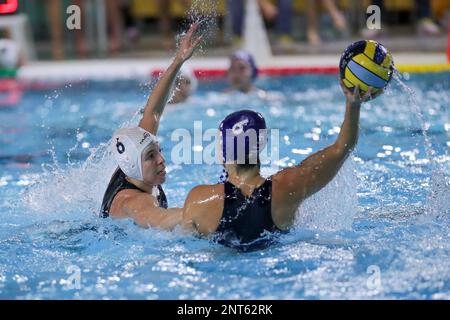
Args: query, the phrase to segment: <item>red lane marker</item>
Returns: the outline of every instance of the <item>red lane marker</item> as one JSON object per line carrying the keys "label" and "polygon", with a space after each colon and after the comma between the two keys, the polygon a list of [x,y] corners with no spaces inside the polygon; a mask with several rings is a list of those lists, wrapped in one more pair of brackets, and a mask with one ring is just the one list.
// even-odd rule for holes
{"label": "red lane marker", "polygon": [[163,71],[162,69],[160,70],[153,70],[151,73],[151,77],[160,77],[162,75]]}
{"label": "red lane marker", "polygon": [[[0,92],[6,92],[30,90],[44,90],[57,89],[63,87],[68,83],[75,85],[83,81],[68,81],[56,82],[34,81],[29,82],[27,81],[20,81],[16,79],[0,79]],[[272,67],[274,68],[262,68],[258,70],[261,75],[274,76],[295,75],[302,74],[335,74],[339,71],[338,67],[294,67],[278,68]],[[221,78],[225,77],[227,73],[227,69],[197,69],[193,71],[199,79],[217,78]],[[153,77],[160,77],[164,71],[163,69],[156,69],[151,71],[150,75]],[[11,100],[6,104],[11,104],[12,100]]]}
{"label": "red lane marker", "polygon": [[22,96],[22,92],[20,91],[10,91],[6,96],[2,97],[0,97],[0,108],[7,107],[11,107],[16,106],[19,102]]}
{"label": "red lane marker", "polygon": [[0,108],[5,107],[11,107],[17,105],[20,100],[22,95],[22,91],[19,82],[14,79],[1,79],[0,82]]}
{"label": "red lane marker", "polygon": [[[335,74],[339,72],[339,67],[329,67],[287,67],[259,68],[259,74],[271,76],[291,75],[304,74]],[[197,69],[193,71],[197,77],[201,79],[205,78],[218,77],[225,77],[227,73],[227,69]],[[152,70],[151,75],[153,77],[157,77],[161,76],[164,71],[163,69]]]}
{"label": "red lane marker", "polygon": [[20,82],[13,78],[7,78],[5,79],[0,79],[0,92],[11,91],[20,88]]}
{"label": "red lane marker", "polygon": [[227,70],[223,69],[202,69],[204,70],[199,69],[194,71],[195,75],[199,78],[221,77],[225,77],[227,74]]}
{"label": "red lane marker", "polygon": [[69,84],[72,86],[76,86],[84,82],[78,80],[72,81],[62,81],[58,82],[34,81],[19,80],[14,78],[6,78],[4,79],[0,79],[0,93],[5,92],[17,91],[36,90],[50,90],[59,89],[63,88]]}
{"label": "red lane marker", "polygon": [[[224,69],[195,69],[194,72],[197,78],[203,78],[218,77],[222,77],[226,76],[227,71]],[[154,77],[159,77],[163,74],[164,70],[160,69],[156,69],[151,72],[151,76]]]}
{"label": "red lane marker", "polygon": [[0,4],[0,14],[3,14],[12,13],[16,11],[18,7],[18,0],[7,0],[7,2],[5,3]]}
{"label": "red lane marker", "polygon": [[338,73],[339,69],[338,67],[291,67],[287,68],[264,68],[260,69],[259,73],[271,76],[282,75],[286,75],[309,74],[333,74]]}

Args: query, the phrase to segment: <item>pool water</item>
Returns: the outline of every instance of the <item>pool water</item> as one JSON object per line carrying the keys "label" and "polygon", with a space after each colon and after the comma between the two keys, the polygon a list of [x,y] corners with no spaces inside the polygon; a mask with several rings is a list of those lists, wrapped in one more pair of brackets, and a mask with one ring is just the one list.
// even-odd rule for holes
{"label": "pool water", "polygon": [[[104,190],[115,167],[106,144],[118,126],[138,123],[138,109],[144,105],[151,85],[150,81],[84,82],[49,90],[25,92],[18,106],[0,110],[0,299],[348,299],[406,298],[411,299],[450,299],[450,237],[449,219],[450,73],[404,75],[403,81],[414,93],[414,97],[395,80],[383,96],[363,106],[361,114],[361,133],[357,148],[334,180],[325,188],[300,206],[296,226],[275,245],[265,250],[241,253],[183,233],[138,228],[130,221],[97,218]],[[335,140],[344,116],[344,100],[335,75],[305,75],[258,79],[258,86],[267,91],[266,95],[224,94],[225,81],[202,81],[198,92],[185,104],[167,107],[159,132],[169,169],[165,187],[170,206],[182,206],[189,189],[198,184],[216,182],[221,172],[220,165],[194,164],[175,164],[171,159],[171,151],[178,142],[170,139],[174,130],[182,128],[194,132],[194,121],[201,120],[203,129],[216,128],[221,119],[234,110],[249,108],[262,112],[270,128],[279,129],[279,160],[263,167],[265,176],[286,166],[298,165],[304,158]],[[197,143],[192,149],[203,150]]]}

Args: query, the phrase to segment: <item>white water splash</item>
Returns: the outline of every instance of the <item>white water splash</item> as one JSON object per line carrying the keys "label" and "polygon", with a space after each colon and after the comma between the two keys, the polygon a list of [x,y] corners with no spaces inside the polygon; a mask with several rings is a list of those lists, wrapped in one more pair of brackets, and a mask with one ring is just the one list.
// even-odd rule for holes
{"label": "white water splash", "polygon": [[[203,39],[196,51],[200,53],[203,53],[208,45],[209,44],[216,42],[219,37],[220,33],[218,25],[218,8],[219,4],[217,0],[206,1],[200,0],[195,0],[191,2],[191,6],[186,13],[189,23],[197,22],[199,25],[197,32],[198,35],[202,34]],[[186,26],[184,32],[180,33],[177,38],[178,42],[188,29],[188,26]]]}
{"label": "white water splash", "polygon": [[355,171],[355,165],[352,159],[348,159],[339,171],[336,177],[324,188],[303,202],[298,209],[297,216],[296,226],[303,228],[324,231],[336,231],[344,229],[350,229],[354,219],[358,211],[357,194],[358,180]]}
{"label": "white water splash", "polygon": [[[68,163],[65,167],[58,163],[53,147],[49,148],[53,158],[53,163],[44,165],[43,168],[43,173],[38,175],[30,186],[22,192],[21,201],[18,205],[24,206],[29,212],[37,214],[41,217],[55,218],[55,216],[61,217],[71,213],[75,213],[79,214],[80,212],[98,215],[99,213],[104,192],[113,173],[117,166],[109,148],[111,140],[100,144],[95,148],[90,149],[91,153],[89,157],[82,163],[70,162],[70,153],[76,150],[78,144],[78,140],[74,147],[70,148],[68,154]],[[123,123],[120,127],[136,126],[142,112],[137,111],[130,120]]]}
{"label": "white water splash", "polygon": [[430,182],[431,186],[429,195],[427,201],[427,205],[425,209],[425,214],[432,217],[444,217],[450,213],[450,184],[448,183],[444,173],[445,172],[440,163],[435,160],[435,152],[433,149],[430,137],[428,136],[427,131],[429,126],[425,120],[424,115],[419,105],[415,92],[401,80],[401,76],[398,72],[394,72],[393,78],[408,95],[408,99],[419,122],[422,130],[421,130],[424,140],[424,145],[427,158],[431,165],[432,170]]}
{"label": "white water splash", "polygon": [[33,213],[37,213],[41,216],[48,216],[53,217],[56,215],[60,216],[70,212],[86,212],[98,214],[102,199],[103,194],[116,165],[109,151],[109,144],[106,143],[93,150],[91,156],[82,164],[74,164],[70,165],[65,168],[55,167],[50,171],[44,171],[39,177],[37,181],[23,192],[22,197],[22,204]]}

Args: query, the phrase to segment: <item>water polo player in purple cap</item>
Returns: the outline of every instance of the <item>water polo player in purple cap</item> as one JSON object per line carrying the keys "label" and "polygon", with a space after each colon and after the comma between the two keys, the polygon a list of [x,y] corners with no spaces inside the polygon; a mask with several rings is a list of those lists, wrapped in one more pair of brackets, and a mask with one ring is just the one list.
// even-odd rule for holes
{"label": "water polo player in purple cap", "polygon": [[202,236],[210,236],[218,243],[244,251],[262,248],[274,241],[276,235],[287,230],[293,225],[299,205],[307,198],[321,189],[333,179],[357,143],[360,109],[361,103],[376,97],[370,95],[370,89],[362,98],[358,86],[352,91],[344,86],[341,80],[341,86],[346,98],[346,112],[339,136],[334,143],[310,156],[299,165],[282,170],[267,179],[260,175],[260,162],[259,155],[266,145],[267,137],[266,122],[261,114],[250,110],[240,110],[229,115],[220,123],[221,144],[223,164],[228,176],[223,184],[197,186],[191,190],[185,202],[183,214],[183,227]]}
{"label": "water polo player in purple cap", "polygon": [[254,59],[251,54],[243,50],[240,50],[233,53],[230,58],[230,63],[228,71],[227,76],[230,86],[232,90],[236,90],[243,93],[248,93],[257,90],[253,83],[256,79],[258,74],[258,70]]}

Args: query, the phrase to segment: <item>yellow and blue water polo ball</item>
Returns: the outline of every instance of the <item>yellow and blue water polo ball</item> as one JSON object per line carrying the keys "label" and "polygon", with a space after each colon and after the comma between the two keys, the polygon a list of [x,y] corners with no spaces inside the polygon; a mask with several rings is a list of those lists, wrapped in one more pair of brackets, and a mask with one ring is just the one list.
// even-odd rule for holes
{"label": "yellow and blue water polo ball", "polygon": [[373,87],[372,92],[374,93],[385,88],[390,81],[394,70],[394,65],[392,56],[382,44],[372,40],[361,40],[350,44],[342,55],[340,61],[340,75],[345,86],[350,89],[358,85],[363,94],[368,91],[368,87]]}

